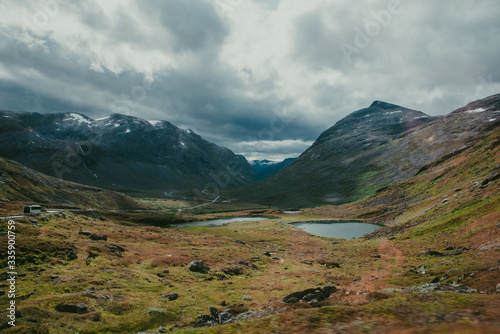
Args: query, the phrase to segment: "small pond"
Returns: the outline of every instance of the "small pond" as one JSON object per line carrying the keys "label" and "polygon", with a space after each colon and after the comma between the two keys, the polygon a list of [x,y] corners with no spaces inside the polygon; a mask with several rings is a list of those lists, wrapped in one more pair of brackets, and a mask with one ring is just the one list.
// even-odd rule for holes
{"label": "small pond", "polygon": [[269,219],[268,217],[234,217],[232,218],[226,218],[210,220],[202,221],[198,221],[192,222],[173,225],[170,227],[179,227],[200,226],[204,226],[213,227],[220,226],[226,224],[235,222],[250,221],[257,221]]}
{"label": "small pond", "polygon": [[345,239],[349,239],[358,238],[362,236],[373,232],[381,227],[379,225],[356,222],[342,221],[317,221],[315,222],[304,222],[291,224],[295,226],[303,229],[309,233],[320,236],[327,237]]}

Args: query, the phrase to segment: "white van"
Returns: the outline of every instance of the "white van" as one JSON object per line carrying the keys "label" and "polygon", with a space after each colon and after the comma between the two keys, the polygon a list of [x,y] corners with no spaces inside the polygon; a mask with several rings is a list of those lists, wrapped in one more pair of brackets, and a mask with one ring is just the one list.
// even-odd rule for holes
{"label": "white van", "polygon": [[38,215],[42,213],[42,207],[39,205],[28,205],[24,207],[23,214],[26,215]]}

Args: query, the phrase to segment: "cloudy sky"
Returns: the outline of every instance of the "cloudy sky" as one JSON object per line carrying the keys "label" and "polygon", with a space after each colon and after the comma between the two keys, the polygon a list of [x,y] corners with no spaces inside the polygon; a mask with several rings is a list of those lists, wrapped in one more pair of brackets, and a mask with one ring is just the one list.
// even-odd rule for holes
{"label": "cloudy sky", "polygon": [[182,128],[189,128],[213,142],[228,147],[250,159],[259,158],[277,159],[299,155],[325,130],[352,111],[368,106],[374,100],[381,100],[420,110],[432,115],[445,114],[471,101],[500,92],[500,2],[496,0],[419,0],[370,0],[360,1],[338,0],[91,0],[84,1],[53,0],[0,0],[0,109],[43,112],[80,112],[94,118],[117,112],[152,120],[167,120]]}

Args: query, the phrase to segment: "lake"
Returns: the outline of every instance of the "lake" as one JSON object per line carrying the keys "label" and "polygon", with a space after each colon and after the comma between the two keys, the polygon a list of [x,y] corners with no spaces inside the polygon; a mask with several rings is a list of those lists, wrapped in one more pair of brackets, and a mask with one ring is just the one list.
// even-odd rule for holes
{"label": "lake", "polygon": [[269,219],[270,218],[264,217],[235,217],[231,218],[227,218],[210,220],[202,221],[198,221],[186,223],[173,225],[170,227],[179,227],[200,226],[204,226],[213,227],[235,222],[250,221],[257,221]]}
{"label": "lake", "polygon": [[379,225],[355,222],[343,221],[318,221],[314,222],[293,223],[293,225],[302,229],[312,234],[325,237],[348,239],[358,238],[362,236],[373,232],[381,227]]}

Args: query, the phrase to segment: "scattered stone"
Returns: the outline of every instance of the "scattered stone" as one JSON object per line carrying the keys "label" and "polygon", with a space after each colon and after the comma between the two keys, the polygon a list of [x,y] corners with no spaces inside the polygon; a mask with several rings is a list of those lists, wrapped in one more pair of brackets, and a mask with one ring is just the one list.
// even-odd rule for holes
{"label": "scattered stone", "polygon": [[280,260],[280,258],[276,256],[272,257],[273,260]]}
{"label": "scattered stone", "polygon": [[333,286],[327,286],[323,288],[317,288],[309,289],[293,293],[283,298],[282,302],[286,303],[290,303],[305,302],[310,303],[323,301],[329,298],[331,294],[339,290]]}
{"label": "scattered stone", "polygon": [[426,251],[422,251],[419,253],[423,255],[434,256],[443,256],[443,253],[437,251],[427,250]]}
{"label": "scattered stone", "polygon": [[127,251],[123,248],[119,246],[111,244],[110,245],[109,243],[108,248],[112,250],[116,250],[120,252],[124,252]]}
{"label": "scattered stone", "polygon": [[435,277],[431,282],[432,283],[439,283],[440,280],[439,277]]}
{"label": "scattered stone", "polygon": [[499,282],[496,286],[496,291],[499,295],[500,293],[500,284]]}
{"label": "scattered stone", "polygon": [[317,261],[317,262],[322,265],[329,268],[340,268],[340,264],[338,262],[330,261],[322,259],[321,259]]}
{"label": "scattered stone", "polygon": [[198,315],[198,321],[191,323],[194,327],[214,326],[212,325],[223,324],[233,322],[233,315],[225,310],[221,311],[213,306],[210,306],[209,311],[210,309],[210,314],[202,314]]}
{"label": "scattered stone", "polygon": [[78,257],[76,253],[72,250],[71,250],[68,255],[68,259],[70,260],[74,260],[78,259]]}
{"label": "scattered stone", "polygon": [[167,274],[170,273],[169,270],[170,269],[165,269],[164,268],[163,273]]}
{"label": "scattered stone", "polygon": [[161,326],[160,325],[158,332],[161,333],[168,333],[169,331]]}
{"label": "scattered stone", "polygon": [[246,245],[246,241],[239,240],[235,239],[237,240],[233,240],[233,242],[240,243],[238,244]]}
{"label": "scattered stone", "polygon": [[[102,236],[97,233],[93,234],[92,234],[88,237],[92,240],[97,241],[107,241],[107,237],[106,235],[102,235]],[[122,250],[121,252],[123,252]]]}
{"label": "scattered stone", "polygon": [[453,292],[467,294],[473,293],[477,293],[477,290],[460,284],[450,284],[430,283],[425,284],[417,287],[411,288],[412,291],[421,293],[432,292]]}
{"label": "scattered stone", "polygon": [[176,293],[169,293],[171,294],[166,294],[161,296],[161,298],[168,299],[170,301],[171,301],[175,300],[179,298],[179,295]]}
{"label": "scattered stone", "polygon": [[87,305],[82,303],[76,304],[61,303],[56,306],[56,310],[60,312],[83,314],[89,313],[88,307]]}
{"label": "scattered stone", "polygon": [[198,260],[191,262],[189,266],[189,270],[195,272],[206,273],[210,271],[210,268],[206,266],[204,266],[204,261],[202,260]]}
{"label": "scattered stone", "polygon": [[81,231],[80,230],[79,235],[89,236],[93,235],[93,232],[87,231]]}
{"label": "scattered stone", "polygon": [[428,274],[426,270],[429,268],[424,265],[423,265],[416,267],[412,269],[412,271],[419,274],[426,275]]}
{"label": "scattered stone", "polygon": [[239,264],[247,266],[254,269],[258,269],[258,267],[254,264],[251,263],[247,261],[239,261]]}
{"label": "scattered stone", "polygon": [[270,257],[272,254],[268,251],[262,253],[265,254],[263,255]]}
{"label": "scattered stone", "polygon": [[248,295],[243,295],[241,299],[244,301],[251,301],[252,299],[252,297]]}
{"label": "scattered stone", "polygon": [[381,255],[373,255],[370,257],[375,258],[381,258]]}
{"label": "scattered stone", "polygon": [[90,293],[91,293],[95,292],[95,288],[93,287],[91,287],[84,290],[84,292],[85,294]]}
{"label": "scattered stone", "polygon": [[56,275],[52,275],[49,277],[53,280],[57,279],[60,277]]}

